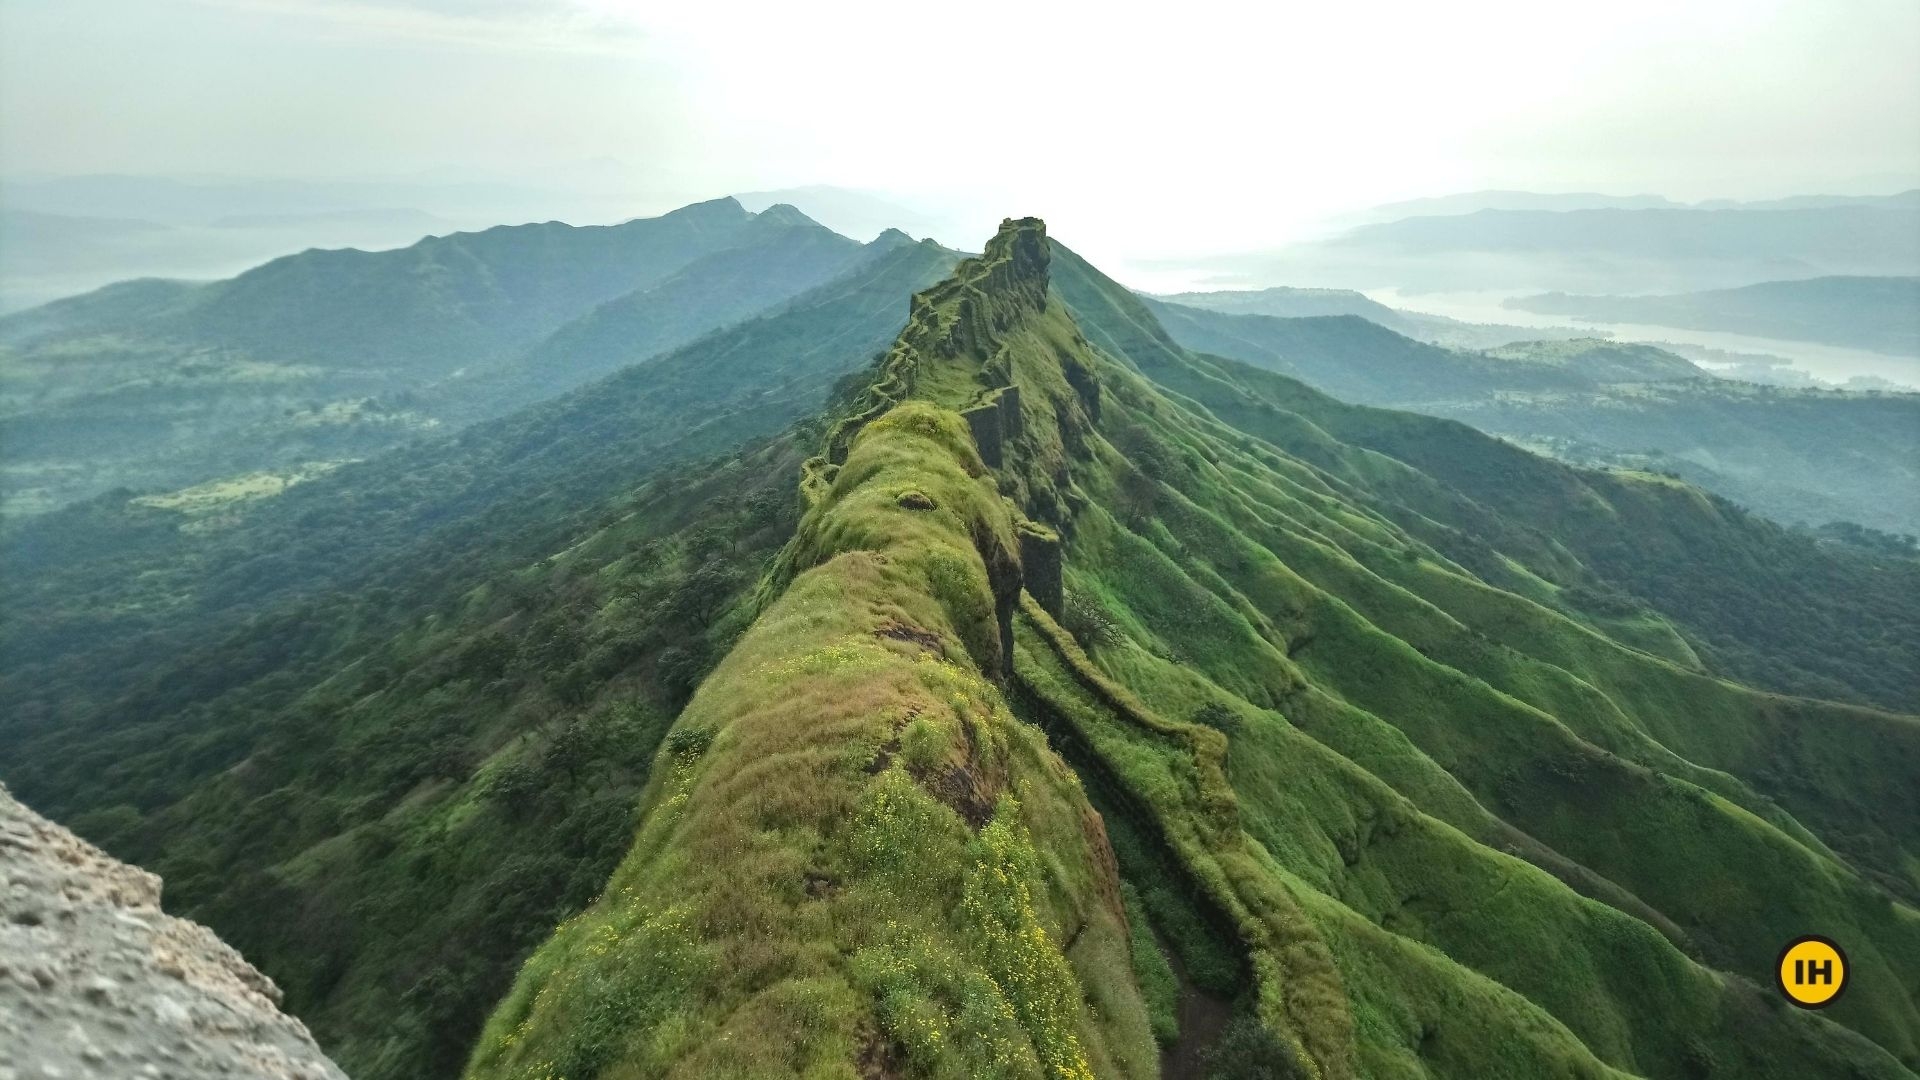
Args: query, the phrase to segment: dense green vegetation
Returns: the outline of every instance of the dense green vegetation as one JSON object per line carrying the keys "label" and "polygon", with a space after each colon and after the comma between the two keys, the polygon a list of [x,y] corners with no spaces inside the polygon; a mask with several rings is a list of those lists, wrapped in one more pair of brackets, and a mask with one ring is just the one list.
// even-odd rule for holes
{"label": "dense green vegetation", "polygon": [[191,688],[191,704],[168,709],[171,687],[139,687],[123,706],[155,708],[150,722],[90,736],[83,759],[94,780],[74,792],[97,803],[71,820],[106,844],[140,856],[166,877],[170,904],[210,922],[272,969],[292,1008],[361,1077],[446,1075],[459,1067],[486,1012],[538,936],[593,898],[629,841],[632,799],[672,716],[734,630],[728,615],[793,524],[789,476],[799,460],[782,440],[715,467],[671,476],[604,507],[610,522],[575,536],[555,529],[546,545],[564,549],[549,559],[470,572],[428,597],[429,606],[398,622],[324,602],[289,609],[281,616],[340,636],[316,648],[285,627],[260,628],[220,650],[233,663],[279,660],[270,676]]}
{"label": "dense green vegetation", "polygon": [[[1412,465],[1413,443],[1392,457],[1327,437],[1294,453],[1285,444],[1316,430],[1260,372],[1194,359],[1173,348],[1127,295],[1069,257],[1050,260],[1037,221],[1012,222],[953,282],[918,298],[910,327],[802,480],[811,510],[765,587],[772,603],[675,724],[699,753],[663,753],[633,850],[602,900],[537,952],[474,1055],[473,1076],[910,1072],[917,1075],[1079,1075],[1088,1053],[1138,1039],[1094,1023],[1140,1012],[1166,1041],[1165,972],[1172,967],[1223,992],[1242,1016],[1200,1056],[1222,1071],[1250,1063],[1282,1075],[1890,1075],[1920,1060],[1913,966],[1920,953],[1914,819],[1883,816],[1920,764],[1920,727],[1912,718],[1759,694],[1703,674],[1683,641],[1645,608],[1632,629],[1550,606],[1591,580],[1573,553],[1457,491]],[[1022,864],[989,836],[1015,808],[989,793],[1020,785],[1022,722],[1044,730],[1107,823],[1125,897],[1180,960],[1163,964],[1129,946],[1140,998],[1114,1007],[1063,912],[1085,883],[1086,840],[1020,812],[1024,835],[1058,862],[1024,977],[1001,972],[1006,911],[986,924],[933,898],[974,893],[965,868]],[[1873,1002],[1814,1019],[1768,1003],[1756,985],[1794,925],[1844,925]],[[1541,462],[1537,469],[1624,509],[1644,493],[1636,485]],[[1171,398],[1160,384],[1231,387],[1246,423]],[[1697,497],[1666,512],[1724,528],[1731,516]],[[1424,536],[1503,575],[1537,600],[1494,586]],[[1462,437],[1508,452],[1461,427],[1403,417],[1398,427]],[[1295,407],[1321,414],[1347,409],[1290,383]],[[1054,1002],[1088,1002],[1066,1043]],[[1049,261],[1080,280],[1041,291]],[[979,971],[984,1004],[961,989]],[[1008,676],[1011,697],[976,679]]]}
{"label": "dense green vegetation", "polygon": [[957,256],[928,242],[900,248],[760,319],[748,321],[553,402],[368,462],[338,469],[265,500],[204,510],[163,506],[117,494],[18,524],[0,537],[12,597],[0,634],[16,727],[71,727],[131,685],[159,675],[206,641],[237,633],[274,604],[349,589],[387,588],[397,611],[416,611],[434,583],[474,561],[535,557],[551,523],[591,519],[601,501],[628,489],[661,466],[729,451],[746,439],[769,436],[816,410],[836,380],[859,368],[897,334],[909,295],[943,276]]}
{"label": "dense green vegetation", "polygon": [[[356,1077],[884,1076],[1905,1077],[1920,1067],[1920,719],[1920,563],[1866,534],[1789,532],[1667,476],[1572,469],[1446,420],[1339,402],[1287,376],[1182,348],[1155,313],[1027,220],[1007,223],[977,261],[909,244],[772,312],[533,409],[222,512],[106,498],[16,529],[7,558],[36,571],[0,642],[0,769],[22,794],[169,878],[170,903],[211,923],[273,976]],[[1858,981],[1831,1011],[1801,1014],[1763,988],[1780,943],[1812,927],[1844,941]],[[1664,361],[1567,349],[1532,358],[1481,358],[1566,380],[1584,365]]]}
{"label": "dense green vegetation", "polygon": [[898,333],[911,293],[944,277],[956,256],[932,244],[912,244],[786,306],[542,407],[312,480],[273,497],[214,511],[155,506],[116,495],[20,524],[4,551],[10,598],[0,630],[0,756],[10,783],[115,850],[167,874],[169,903],[213,923],[279,980],[293,1006],[358,1078],[449,1075],[525,948],[593,894],[625,846],[626,808],[665,725],[729,631],[724,612],[791,524],[791,436],[713,468],[686,464],[770,435],[817,410],[840,378],[862,367]]}
{"label": "dense green vegetation", "polygon": [[1729,331],[1756,336],[1819,342],[1920,357],[1920,277],[1834,277],[1757,283],[1736,288],[1671,295],[1599,296],[1553,293],[1509,299],[1509,307],[1593,321],[1619,322]]}
{"label": "dense green vegetation", "polygon": [[1651,346],[1593,340],[1516,342],[1480,353],[1449,349],[1409,339],[1358,317],[1281,318],[1210,311],[1146,299],[1146,305],[1177,343],[1192,349],[1231,358],[1296,378],[1345,401],[1407,409],[1451,418],[1575,463],[1672,473],[1784,523],[1815,526],[1838,520],[1894,532],[1920,532],[1920,395],[1781,388],[1713,378],[1679,356]]}
{"label": "dense green vegetation", "polygon": [[365,457],[427,434],[513,411],[781,304],[886,255],[905,240],[895,233],[865,247],[824,229],[785,206],[752,215],[725,199],[617,226],[578,228],[552,222],[432,238],[393,252],[311,251],[279,259],[230,280],[205,284],[130,282],[0,319],[0,438],[9,447],[0,487],[9,515],[38,512],[121,486],[157,493],[243,473],[296,471]]}

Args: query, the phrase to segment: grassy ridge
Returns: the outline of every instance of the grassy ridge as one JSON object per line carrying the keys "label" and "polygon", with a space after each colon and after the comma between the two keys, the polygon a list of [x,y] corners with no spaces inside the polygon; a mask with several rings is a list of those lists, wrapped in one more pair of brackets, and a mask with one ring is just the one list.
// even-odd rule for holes
{"label": "grassy ridge", "polygon": [[[951,253],[913,244],[774,313],[457,440],[319,476],[189,534],[177,509],[97,506],[23,532],[42,581],[8,623],[4,770],[56,798],[81,831],[165,873],[171,898],[248,951],[355,1076],[924,1075],[1513,1076],[1910,1076],[1917,1062],[1920,739],[1912,716],[1750,690],[1728,676],[1820,681],[1898,706],[1914,634],[1901,566],[1834,556],[1670,480],[1568,470],[1444,421],[1340,404],[1280,376],[1182,350],[1146,309],[1027,220],[946,280]],[[1806,1016],[1761,988],[1781,940],[1813,929],[1842,939],[1860,980],[1835,1009]],[[837,391],[825,417],[702,468],[679,464],[801,416],[876,349],[877,367]]]}
{"label": "grassy ridge", "polygon": [[636,845],[598,903],[537,952],[488,1028],[470,1068],[470,1076],[849,1075],[853,1069],[938,1076],[1023,1075],[1071,1077],[1152,1075],[1156,1065],[1146,1005],[1131,976],[1132,943],[1105,833],[1072,774],[1034,731],[1012,718],[996,686],[1010,644],[1001,638],[1019,559],[1014,511],[998,492],[955,405],[975,395],[992,329],[1032,303],[1004,236],[982,261],[962,265],[955,280],[924,295],[863,407],[831,439],[834,455],[808,464],[811,508],[782,560],[787,583],[678,719],[648,792]]}
{"label": "grassy ridge", "polygon": [[[1618,596],[1578,545],[1421,467],[1431,421],[1381,415],[1397,454],[1342,440],[1343,406],[1178,349],[1133,299],[1084,274],[1059,291],[1039,222],[1007,222],[982,259],[916,300],[908,328],[803,479],[813,508],[763,588],[764,613],[686,711],[651,785],[638,841],[606,896],[537,954],[473,1060],[473,1075],[819,1074],[1132,1075],[1145,1038],[1207,1040],[1217,1075],[1255,1062],[1279,1076],[1905,1076],[1920,1059],[1920,919],[1911,904],[1920,827],[1897,803],[1920,766],[1920,729],[1911,717],[1754,692],[1706,673],[1681,620]],[[1027,882],[1040,928],[1034,999],[1007,1003],[1026,1041],[977,1030],[989,1057],[926,1036],[967,1022],[967,1005],[921,966],[1008,986],[994,936],[965,913],[922,913],[921,878],[959,897],[1005,802],[974,837],[937,778],[957,766],[989,792],[1045,790],[1059,822],[1101,808],[1120,875],[1098,966],[1137,1021],[1100,1028],[1090,967],[1053,930],[1101,885],[1102,843],[1030,816],[1041,797],[1021,793],[1016,847],[1058,867],[1049,893]],[[1789,1010],[1760,988],[1779,944],[1810,926],[1843,937],[1856,964],[1856,992],[1820,1017]],[[1179,997],[1206,992],[1241,1016],[1223,1032],[1182,1031],[1167,973]],[[1569,496],[1609,507],[1638,493],[1544,463]],[[918,823],[911,855],[873,825],[874,800]],[[859,960],[881,945],[910,953],[899,981],[874,981]],[[1727,511],[1679,488],[1667,511],[1722,522]],[[1033,1018],[1063,1015],[1076,976],[1089,1012],[1065,1026]],[[678,960],[651,962],[672,911]],[[1035,732],[1043,730],[1080,777],[1074,784]],[[920,733],[926,716],[979,731]],[[802,985],[818,989],[804,1012],[783,1004]],[[601,1026],[607,1002],[642,1003]],[[1068,1025],[1086,1057],[1061,1052]]]}

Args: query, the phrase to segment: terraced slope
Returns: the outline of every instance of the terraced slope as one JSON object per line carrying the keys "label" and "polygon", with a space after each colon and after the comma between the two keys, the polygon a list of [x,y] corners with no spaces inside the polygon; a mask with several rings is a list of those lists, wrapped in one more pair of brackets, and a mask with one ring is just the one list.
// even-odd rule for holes
{"label": "terraced slope", "polygon": [[[1286,379],[1179,350],[1138,303],[1047,242],[1040,221],[1012,221],[950,280],[916,297],[910,323],[802,478],[806,515],[761,589],[758,617],[692,697],[651,768],[633,847],[597,902],[536,952],[482,1037],[467,1071],[474,1077],[1199,1075],[1310,1077],[1912,1076],[1920,1058],[1920,825],[1920,720],[1893,713],[1753,691],[1717,676],[1718,655],[1698,651],[1700,591],[1671,611],[1606,556],[1609,523],[1652,532],[1656,569],[1679,537],[1772,543],[1736,510],[1663,480],[1578,473],[1440,421],[1340,406]],[[1847,998],[1818,1016],[1789,1009],[1761,987],[1782,942],[1813,930],[1842,940],[1857,970]],[[1903,582],[1898,569],[1857,567],[1832,581],[1842,603]]]}

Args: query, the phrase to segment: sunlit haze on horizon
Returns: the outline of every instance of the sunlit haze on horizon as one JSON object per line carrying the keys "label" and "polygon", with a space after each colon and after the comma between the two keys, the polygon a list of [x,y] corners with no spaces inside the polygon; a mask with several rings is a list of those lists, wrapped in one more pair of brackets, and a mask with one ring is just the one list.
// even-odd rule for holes
{"label": "sunlit haze on horizon", "polygon": [[1682,200],[1897,191],[1920,175],[1920,5],[1903,0],[1549,4],[1038,5],[1004,2],[903,8],[883,3],[671,6],[623,0],[14,0],[0,14],[0,167],[10,178],[91,173],[502,181],[594,198],[555,204],[550,217],[618,219],[725,193],[824,183],[879,193],[945,224],[945,242],[971,245],[1005,213],[1038,213],[1091,255],[1124,260],[1250,249],[1305,237],[1329,216],[1384,201],[1486,188],[1659,194]]}

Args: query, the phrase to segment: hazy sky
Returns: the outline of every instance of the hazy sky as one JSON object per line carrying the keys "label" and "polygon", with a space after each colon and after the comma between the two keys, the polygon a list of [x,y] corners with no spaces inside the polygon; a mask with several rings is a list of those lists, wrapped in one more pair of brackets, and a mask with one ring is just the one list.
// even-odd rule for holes
{"label": "hazy sky", "polygon": [[722,192],[821,182],[855,186],[982,213],[1040,213],[1090,252],[1124,235],[1137,252],[1250,246],[1340,207],[1486,187],[1745,197],[1883,188],[1920,174],[1920,3],[1915,0],[1609,0],[1602,2],[1217,3],[1207,0],[1052,5],[1032,2],[686,4],[634,0],[0,0],[0,171],[15,174],[97,172],[302,176],[485,175],[631,191],[635,214]]}

